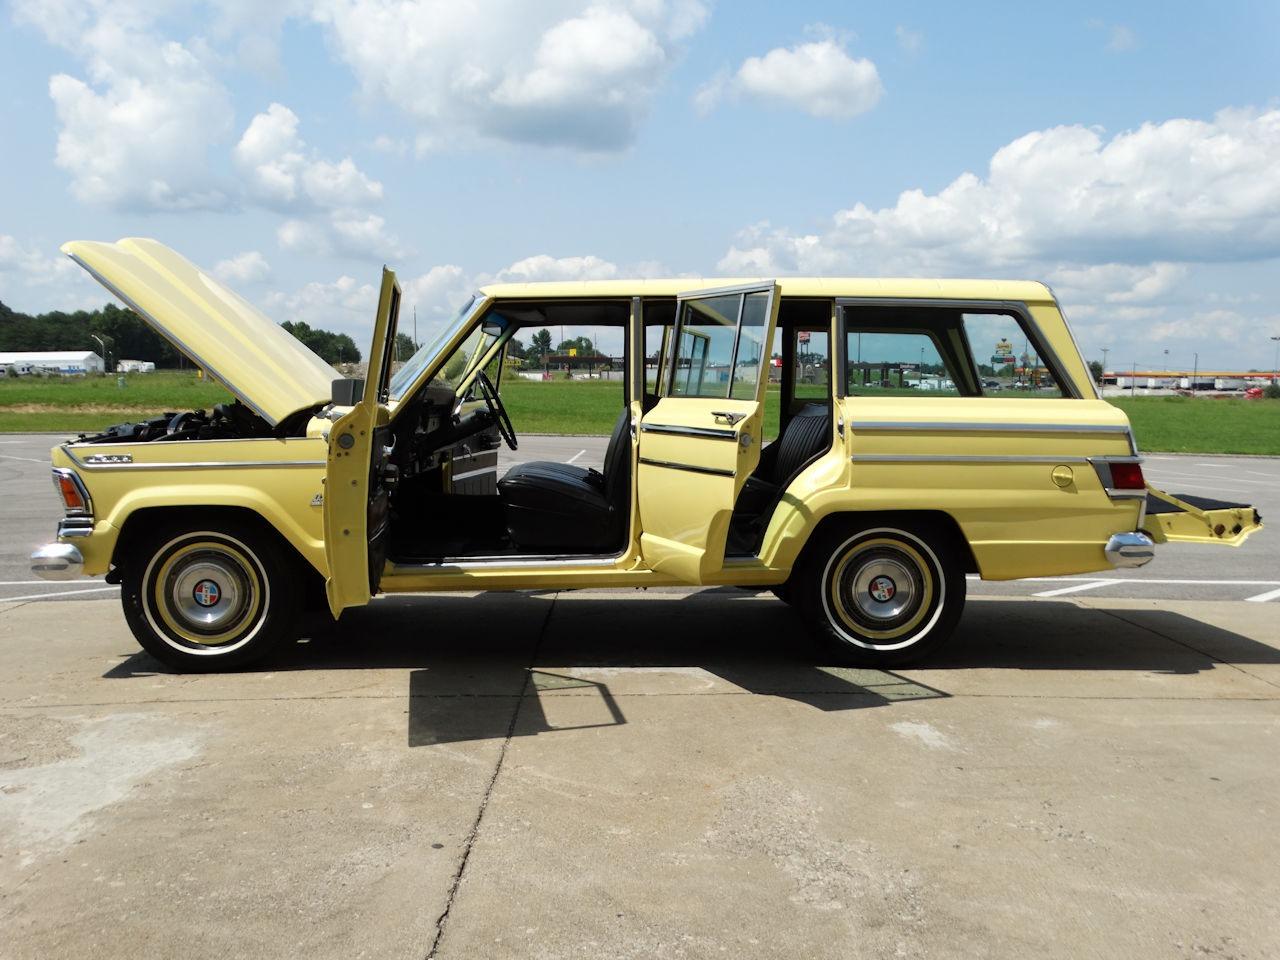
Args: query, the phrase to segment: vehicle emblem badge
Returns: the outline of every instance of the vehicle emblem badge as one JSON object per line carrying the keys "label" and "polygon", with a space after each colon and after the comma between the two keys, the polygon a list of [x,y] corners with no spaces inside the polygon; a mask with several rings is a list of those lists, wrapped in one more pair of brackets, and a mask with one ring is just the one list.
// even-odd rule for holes
{"label": "vehicle emblem badge", "polygon": [[322,491],[314,495],[309,504],[314,507],[323,506],[324,502],[324,496]]}
{"label": "vehicle emblem badge", "polygon": [[872,580],[869,587],[869,591],[872,597],[878,602],[885,603],[891,600],[896,593],[896,586],[893,580],[885,576],[878,576]]}
{"label": "vehicle emblem badge", "polygon": [[206,579],[198,582],[193,591],[193,596],[196,603],[203,607],[211,607],[217,604],[221,597],[220,589],[214,581]]}

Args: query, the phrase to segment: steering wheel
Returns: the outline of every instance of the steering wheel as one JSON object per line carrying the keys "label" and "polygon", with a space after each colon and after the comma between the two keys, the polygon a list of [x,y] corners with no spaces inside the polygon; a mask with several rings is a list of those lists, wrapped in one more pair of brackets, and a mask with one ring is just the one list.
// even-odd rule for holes
{"label": "steering wheel", "polygon": [[503,402],[496,389],[485,373],[481,371],[476,374],[476,381],[490,413],[494,418],[500,434],[503,440],[512,451],[516,450],[518,446],[517,436]]}

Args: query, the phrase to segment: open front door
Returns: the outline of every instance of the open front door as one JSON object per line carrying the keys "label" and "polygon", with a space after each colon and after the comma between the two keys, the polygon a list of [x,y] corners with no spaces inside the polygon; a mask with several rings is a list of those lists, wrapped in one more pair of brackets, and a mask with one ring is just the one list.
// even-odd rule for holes
{"label": "open front door", "polygon": [[649,567],[690,583],[698,583],[722,568],[729,523],[738,494],[759,463],[767,364],[779,303],[777,284],[770,282],[695,292],[678,297],[677,322],[657,404],[641,419],[637,481],[642,556]]}
{"label": "open front door", "polygon": [[400,301],[400,289],[393,272],[384,268],[363,396],[351,411],[335,422],[330,432],[324,503],[325,548],[330,573],[325,588],[334,617],[347,607],[366,604],[378,588],[386,558],[389,510],[389,493],[386,467],[389,454],[386,405]]}

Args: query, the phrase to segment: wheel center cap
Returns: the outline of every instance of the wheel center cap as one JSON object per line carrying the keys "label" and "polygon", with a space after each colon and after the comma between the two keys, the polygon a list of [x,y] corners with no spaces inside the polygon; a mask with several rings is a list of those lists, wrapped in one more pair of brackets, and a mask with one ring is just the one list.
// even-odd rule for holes
{"label": "wheel center cap", "polygon": [[193,589],[193,600],[202,607],[211,607],[217,604],[221,598],[221,591],[217,583],[207,578],[198,582]]}
{"label": "wheel center cap", "polygon": [[896,585],[891,578],[882,575],[874,578],[869,585],[868,589],[872,598],[878,602],[885,603],[891,600],[897,592]]}

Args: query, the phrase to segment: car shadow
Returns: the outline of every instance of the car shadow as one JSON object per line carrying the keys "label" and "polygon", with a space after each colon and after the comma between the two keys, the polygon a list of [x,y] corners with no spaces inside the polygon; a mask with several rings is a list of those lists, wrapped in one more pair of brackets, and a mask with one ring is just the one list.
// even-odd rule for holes
{"label": "car shadow", "polygon": [[[750,694],[788,699],[827,712],[890,706],[901,701],[947,698],[934,673],[929,686],[903,672],[839,666],[815,651],[796,612],[783,603],[738,589],[683,595],[553,600],[551,594],[501,593],[383,598],[366,608],[350,611],[337,623],[316,623],[301,642],[290,645],[257,669],[275,672],[341,670],[408,669],[408,740],[410,746],[545,734],[564,730],[618,726],[627,723],[621,697],[606,682],[611,669],[700,670]],[[1156,609],[1100,608],[1037,599],[970,602],[953,641],[923,665],[931,671],[976,669],[1123,671],[1191,675],[1229,664],[1280,664],[1280,650],[1176,613]],[[584,711],[590,718],[570,727],[550,719],[543,699],[562,691],[595,698],[599,709]],[[138,653],[103,674],[115,680],[170,672],[149,655]]]}

